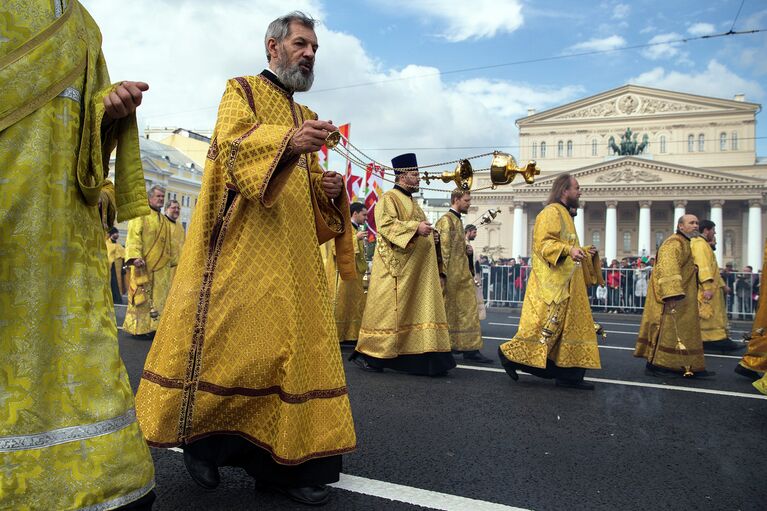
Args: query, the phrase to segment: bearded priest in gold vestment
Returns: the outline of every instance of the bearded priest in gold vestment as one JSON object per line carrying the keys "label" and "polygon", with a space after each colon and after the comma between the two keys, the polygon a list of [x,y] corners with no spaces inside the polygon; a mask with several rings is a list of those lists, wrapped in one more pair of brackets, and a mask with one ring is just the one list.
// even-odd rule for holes
{"label": "bearded priest in gold vestment", "polygon": [[435,242],[438,233],[433,230],[424,213],[412,197],[412,193],[418,191],[420,178],[415,154],[408,153],[394,158],[391,163],[396,172],[394,189],[385,192],[375,205],[375,218],[378,234],[366,306],[356,350],[351,359],[366,371],[380,372],[387,368],[414,374],[434,376],[443,375],[456,365],[451,353],[449,332],[440,279],[444,274],[442,263],[438,261]]}
{"label": "bearded priest in gold vestment", "polygon": [[173,224],[160,212],[164,203],[165,191],[158,184],[148,190],[148,200],[151,211],[149,215],[131,220],[128,224],[128,231],[126,245],[126,262],[130,269],[130,280],[128,294],[128,305],[122,329],[135,336],[152,337],[157,329],[170,288],[172,275],[171,270],[177,263],[177,256],[173,242],[172,231]]}
{"label": "bearded priest in gold vestment", "polygon": [[[180,214],[180,205],[178,201],[174,199],[170,199],[165,206],[165,215],[171,224],[171,229],[172,253],[174,254],[177,261],[180,259],[180,255],[185,241],[185,232],[183,224],[178,221]],[[171,267],[171,283],[175,275],[176,266]]]}
{"label": "bearded priest in gold vestment", "polygon": [[590,308],[584,274],[579,265],[587,257],[593,256],[594,250],[586,251],[580,246],[570,208],[577,210],[581,193],[578,181],[566,172],[555,178],[547,205],[536,218],[533,232],[532,271],[525,296],[518,330],[514,338],[499,347],[499,356],[506,372],[516,381],[518,377],[516,371],[521,370],[543,378],[554,379],[557,386],[589,390],[595,387],[584,379],[586,369],[601,369],[595,327]]}
{"label": "bearded priest in gold vestment", "polygon": [[317,41],[313,19],[297,11],[271,22],[264,39],[270,67],[258,75],[229,79],[220,106],[199,196],[170,295],[144,369],[137,396],[138,415],[149,444],[160,447],[183,446],[185,466],[196,483],[210,490],[220,484],[219,466],[242,466],[264,487],[286,494],[299,502],[322,505],[330,496],[327,484],[339,480],[342,454],[355,450],[356,439],[340,352],[319,245],[335,237],[341,279],[356,278],[348,203],[341,175],[321,170],[316,153],[335,127],[293,99],[293,93],[310,89]]}
{"label": "bearded priest in gold vestment", "polygon": [[[735,368],[735,372],[754,381],[760,378],[760,373],[767,373],[767,293],[767,281],[764,277],[767,273],[767,241],[764,248],[762,276],[760,283],[759,296],[759,303],[752,327],[750,338],[747,346],[747,350],[738,364]],[[763,389],[767,389],[767,383],[763,377],[761,384]]]}
{"label": "bearded priest in gold vestment", "polygon": [[106,240],[107,256],[109,266],[110,284],[114,304],[122,304],[122,294],[126,293],[126,288],[123,268],[125,260],[125,249],[119,242],[119,231],[115,226],[108,229]]}
{"label": "bearded priest in gold vestment", "polygon": [[[104,234],[116,218],[121,222],[148,213],[139,150],[135,112],[148,86],[137,81],[111,85],[101,47],[101,34],[95,22],[77,0],[4,0],[0,9],[0,252],[0,499],[0,508],[14,511],[104,509],[150,510],[153,498],[154,474],[152,459],[136,419],[132,391],[119,353]],[[115,186],[106,180],[111,151],[116,147]],[[125,7],[115,6],[113,16],[121,16]]]}
{"label": "bearded priest in gold vestment", "polygon": [[716,225],[710,220],[705,219],[699,222],[700,235],[692,238],[690,243],[693,259],[697,268],[698,290],[698,296],[701,336],[703,343],[704,351],[717,353],[734,351],[744,348],[743,344],[732,341],[729,337],[727,327],[727,315],[724,291],[725,283],[721,276],[714,251],[716,247]]}
{"label": "bearded priest in gold vestment", "polygon": [[701,377],[710,376],[714,373],[706,371],[701,335],[697,294],[698,289],[696,271],[691,249],[691,238],[697,235],[698,221],[697,216],[688,214],[679,218],[676,233],[667,238],[659,247],[648,287],[648,292],[633,356],[647,359],[646,372],[654,376],[670,376]]}
{"label": "bearded priest in gold vestment", "polygon": [[365,220],[367,216],[367,210],[362,203],[357,202],[350,204],[350,217],[352,226],[354,230],[354,258],[357,278],[353,280],[344,280],[340,278],[336,257],[335,245],[331,242],[323,245],[327,255],[325,265],[338,335],[341,346],[348,346],[353,347],[357,341],[366,302],[366,294],[364,278],[367,271],[367,261],[365,257],[364,239],[366,238]]}
{"label": "bearded priest in gold vestment", "polygon": [[484,356],[480,351],[483,345],[479,321],[476,287],[467,259],[467,245],[461,215],[467,213],[471,204],[471,193],[457,188],[451,195],[451,206],[448,212],[437,221],[435,227],[439,234],[441,254],[446,276],[444,290],[444,297],[452,351],[457,354],[462,353],[465,360],[481,363],[493,363],[492,359]]}

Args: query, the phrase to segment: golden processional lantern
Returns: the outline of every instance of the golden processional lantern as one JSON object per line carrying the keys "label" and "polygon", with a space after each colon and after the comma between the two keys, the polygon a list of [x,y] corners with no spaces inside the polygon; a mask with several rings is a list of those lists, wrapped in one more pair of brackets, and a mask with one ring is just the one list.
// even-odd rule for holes
{"label": "golden processional lantern", "polygon": [[[489,171],[491,184],[474,190],[496,189],[500,185],[512,184],[517,174],[521,174],[528,185],[534,183],[535,177],[541,173],[534,160],[529,161],[524,167],[519,167],[514,157],[509,154],[498,151],[492,152],[452,161],[420,166],[405,170],[419,171],[427,184],[437,180],[447,183],[455,183],[456,188],[467,191],[471,191],[474,184],[474,177],[476,173]],[[370,164],[391,175],[395,174],[393,167],[378,163],[357,148],[337,130],[327,134],[325,145],[328,149],[332,149],[351,163],[363,169],[367,169]],[[491,167],[477,170],[473,169],[470,159],[492,156]],[[440,173],[423,170],[454,164],[455,168],[451,171],[445,171]],[[498,213],[496,213],[485,223],[489,223]],[[383,177],[387,181],[393,181],[389,178]],[[429,188],[420,187],[425,191]],[[432,189],[436,191],[445,191],[437,189]],[[344,144],[338,144],[343,140]]]}

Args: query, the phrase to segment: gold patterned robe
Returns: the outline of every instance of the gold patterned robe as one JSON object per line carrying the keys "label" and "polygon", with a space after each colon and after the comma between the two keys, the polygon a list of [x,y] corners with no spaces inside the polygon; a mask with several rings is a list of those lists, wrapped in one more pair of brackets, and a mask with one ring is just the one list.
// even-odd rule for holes
{"label": "gold patterned robe", "polygon": [[114,273],[116,277],[119,290],[121,294],[125,294],[127,291],[127,287],[122,271],[125,260],[125,249],[118,241],[117,243],[113,242],[107,237],[106,242],[110,279],[111,277],[112,268],[114,268]]}
{"label": "gold patterned robe", "polygon": [[325,262],[326,271],[339,341],[357,341],[367,297],[364,286],[363,279],[367,270],[363,240],[357,240],[355,235],[354,244],[354,250],[357,278],[353,280],[345,280],[341,279],[336,261],[335,245],[327,242],[323,247],[327,255]]}
{"label": "gold patterned robe", "polygon": [[[115,200],[120,221],[148,212],[134,115],[115,122],[102,134],[103,96],[112,90],[103,56],[99,28],[78,1],[4,0],[0,9],[0,243],[0,483],[0,509],[35,510],[111,509],[138,500],[153,489],[154,465],[135,417],[132,391],[119,354],[99,201],[114,214]],[[107,183],[109,155],[117,143],[116,189]]]}
{"label": "gold patterned robe", "polygon": [[378,237],[368,292],[368,297],[356,350],[361,353],[382,359],[392,359],[398,356],[451,351],[449,332],[439,277],[440,273],[433,236],[423,237],[416,234],[420,222],[426,219],[422,210],[412,198],[395,188],[383,194],[375,206],[375,218],[378,231]]}
{"label": "gold patterned robe", "polygon": [[448,212],[439,219],[434,226],[439,233],[442,258],[446,276],[444,298],[452,350],[459,351],[471,351],[480,350],[483,345],[477,308],[477,300],[476,287],[467,263],[466,244],[463,224],[460,217],[452,212]]}
{"label": "gold patterned robe", "polygon": [[136,399],[138,415],[149,444],[157,446],[175,446],[216,434],[237,434],[267,451],[277,463],[290,465],[354,450],[356,441],[340,351],[319,246],[317,221],[333,226],[352,254],[347,200],[335,206],[321,190],[322,172],[315,153],[294,158],[284,154],[287,143],[305,119],[316,119],[316,115],[263,75],[230,79],[221,102],[198,200],[169,300],[146,362]]}
{"label": "gold patterned robe", "polygon": [[147,266],[140,268],[130,265],[130,273],[127,310],[123,326],[123,330],[133,335],[149,334],[157,330],[171,285],[172,269],[177,263],[176,247],[173,242],[172,230],[174,225],[165,215],[153,210],[149,215],[131,220],[128,224],[128,230],[126,246],[126,259],[129,263],[136,258],[143,258]]}
{"label": "gold patterned robe", "polygon": [[[725,283],[721,276],[714,251],[703,236],[693,238],[690,242],[690,246],[694,262],[697,268],[698,290],[697,298],[699,310],[701,337],[703,342],[724,340],[729,338],[727,327],[727,316],[724,292]],[[703,295],[706,290],[713,293],[711,300],[705,300]]]}
{"label": "gold patterned robe", "polygon": [[[635,349],[634,356],[645,358],[653,365],[680,372],[686,369],[696,372],[706,370],[701,336],[697,297],[697,284],[696,269],[692,255],[689,238],[679,233],[675,233],[665,240],[659,248],[648,287],[648,292]],[[666,301],[672,297],[682,297],[677,302]]]}
{"label": "gold patterned robe", "polygon": [[[763,277],[767,274],[767,241],[765,244],[762,274],[762,278],[760,282],[759,297],[759,302],[752,327],[751,334],[751,338],[748,343],[746,352],[739,363],[743,366],[754,371],[763,372],[767,373],[767,293],[767,279]],[[764,377],[762,383],[764,386]]]}
{"label": "gold patterned robe", "polygon": [[[570,256],[570,249],[580,246],[573,221],[567,209],[557,202],[546,206],[536,218],[533,233],[532,271],[525,296],[518,330],[514,338],[499,347],[507,360],[538,368],[546,368],[548,359],[560,368],[600,369],[601,365],[594,325],[583,273]],[[553,333],[546,342],[541,342],[543,327],[550,328]],[[551,320],[556,316],[556,322]]]}

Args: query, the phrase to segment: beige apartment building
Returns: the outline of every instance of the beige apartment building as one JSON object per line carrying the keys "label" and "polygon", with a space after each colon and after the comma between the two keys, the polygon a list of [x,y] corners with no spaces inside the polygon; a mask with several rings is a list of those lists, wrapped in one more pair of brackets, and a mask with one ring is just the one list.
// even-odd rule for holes
{"label": "beige apartment building", "polygon": [[[718,240],[717,255],[720,265],[732,261],[739,267],[748,264],[760,270],[765,233],[764,204],[767,191],[767,161],[756,156],[755,121],[761,105],[747,102],[741,94],[731,100],[700,96],[633,85],[624,86],[538,113],[531,110],[528,116],[518,120],[520,148],[518,161],[536,160],[542,172],[533,185],[526,185],[520,176],[512,185],[473,193],[473,214],[491,208],[501,208],[501,214],[487,227],[480,229],[475,247],[495,257],[529,256],[534,220],[547,197],[552,182],[560,172],[569,172],[579,180],[582,190],[582,205],[575,220],[581,244],[594,244],[608,260],[630,256],[655,255],[658,245],[674,231],[677,218],[687,212],[712,220],[717,224]],[[477,186],[489,185],[489,175],[477,174]]]}

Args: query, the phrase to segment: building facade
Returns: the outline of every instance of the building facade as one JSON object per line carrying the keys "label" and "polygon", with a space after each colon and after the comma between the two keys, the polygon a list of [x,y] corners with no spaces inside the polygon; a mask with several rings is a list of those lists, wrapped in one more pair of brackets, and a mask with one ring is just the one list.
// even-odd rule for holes
{"label": "building facade", "polygon": [[[527,185],[519,178],[511,185],[473,194],[473,207],[478,212],[491,208],[500,208],[505,213],[479,232],[476,247],[487,253],[501,253],[503,257],[529,256],[534,219],[543,207],[554,179],[562,172],[569,172],[578,179],[582,190],[581,206],[574,220],[582,245],[595,245],[608,261],[628,256],[654,256],[660,243],[675,230],[677,218],[687,212],[716,222],[718,243],[716,254],[720,264],[732,261],[738,268],[747,264],[761,269],[765,229],[763,206],[767,187],[767,162],[756,157],[755,124],[760,105],[747,102],[740,95],[731,100],[700,96],[633,85],[626,85],[597,95],[519,119],[520,161],[536,160],[542,172],[533,185]],[[489,184],[489,175],[477,174],[476,180],[478,188]]]}

